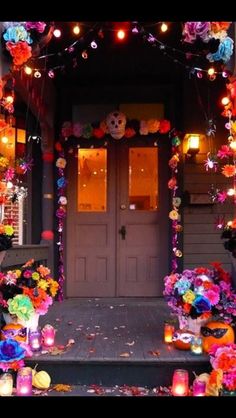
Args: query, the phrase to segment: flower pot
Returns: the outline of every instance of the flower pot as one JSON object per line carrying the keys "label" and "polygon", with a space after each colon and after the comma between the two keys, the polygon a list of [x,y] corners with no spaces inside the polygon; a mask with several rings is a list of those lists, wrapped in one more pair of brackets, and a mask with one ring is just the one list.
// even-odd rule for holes
{"label": "flower pot", "polygon": [[201,327],[205,325],[209,320],[209,317],[208,319],[204,319],[198,318],[194,319],[189,316],[189,317],[180,316],[178,317],[179,321],[179,325],[180,329],[187,329],[195,334],[200,334],[200,331]]}

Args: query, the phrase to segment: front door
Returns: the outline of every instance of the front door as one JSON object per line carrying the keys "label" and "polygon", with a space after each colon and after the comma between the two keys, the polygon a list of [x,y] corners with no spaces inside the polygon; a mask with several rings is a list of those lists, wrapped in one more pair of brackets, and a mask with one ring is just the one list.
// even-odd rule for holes
{"label": "front door", "polygon": [[87,147],[78,149],[77,158],[71,156],[68,161],[68,208],[66,249],[67,247],[67,296],[72,297],[156,296],[162,295],[163,283],[163,277],[168,271],[168,191],[167,186],[168,176],[167,151],[166,146],[158,147],[145,141],[136,141],[125,142],[110,142],[106,148]]}

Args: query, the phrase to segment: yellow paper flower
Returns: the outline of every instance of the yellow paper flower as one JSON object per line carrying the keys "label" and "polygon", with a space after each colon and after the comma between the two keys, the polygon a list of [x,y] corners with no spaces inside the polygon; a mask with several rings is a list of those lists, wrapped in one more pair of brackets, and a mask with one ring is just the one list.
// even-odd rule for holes
{"label": "yellow paper flower", "polygon": [[14,231],[14,228],[10,225],[5,225],[5,229],[4,227],[5,231],[5,234],[9,236],[13,235]]}
{"label": "yellow paper flower", "polygon": [[49,287],[49,283],[45,280],[44,279],[40,279],[37,284],[37,287],[42,289],[45,290]]}
{"label": "yellow paper flower", "polygon": [[40,276],[38,272],[34,272],[33,274],[32,272],[32,279],[35,280],[39,280],[40,278]]}
{"label": "yellow paper flower", "polygon": [[184,303],[185,302],[189,304],[192,304],[196,297],[196,296],[192,290],[188,290],[183,296]]}

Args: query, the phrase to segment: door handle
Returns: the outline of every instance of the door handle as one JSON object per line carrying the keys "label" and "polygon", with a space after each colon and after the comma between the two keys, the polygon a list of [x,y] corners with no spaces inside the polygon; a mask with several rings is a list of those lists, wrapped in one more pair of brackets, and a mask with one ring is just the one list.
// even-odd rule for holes
{"label": "door handle", "polygon": [[122,240],[125,240],[126,234],[126,228],[123,224],[119,230],[119,232],[121,235]]}

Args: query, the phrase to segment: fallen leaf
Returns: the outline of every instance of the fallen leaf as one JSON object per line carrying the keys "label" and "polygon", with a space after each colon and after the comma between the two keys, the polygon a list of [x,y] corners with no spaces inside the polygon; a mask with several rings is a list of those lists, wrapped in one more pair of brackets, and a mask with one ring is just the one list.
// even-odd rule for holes
{"label": "fallen leaf", "polygon": [[118,356],[123,357],[125,358],[130,357],[130,353],[126,352],[125,352],[123,353],[122,353]]}
{"label": "fallen leaf", "polygon": [[68,392],[72,391],[72,387],[70,385],[62,384],[58,384],[54,386],[53,389],[54,390],[58,391],[59,392]]}
{"label": "fallen leaf", "polygon": [[126,344],[125,342],[125,345],[132,346],[135,344],[135,341],[130,342],[132,343],[127,342]]}
{"label": "fallen leaf", "polygon": [[89,353],[95,353],[96,351],[96,349],[94,348],[90,348],[89,351]]}
{"label": "fallen leaf", "polygon": [[54,348],[50,349],[50,354],[53,355],[59,355],[65,352],[67,350],[56,347],[52,347]]}
{"label": "fallen leaf", "polygon": [[148,351],[148,355],[149,354],[157,357],[160,356],[160,351],[156,350],[152,350]]}
{"label": "fallen leaf", "polygon": [[95,393],[99,395],[103,395],[105,392],[104,388],[101,387],[97,385],[94,384],[90,385],[90,387],[92,389],[89,389],[95,391],[92,393]]}
{"label": "fallen leaf", "polygon": [[75,340],[73,339],[69,339],[67,344],[65,345],[68,347],[74,344],[75,344]]}
{"label": "fallen leaf", "polygon": [[72,325],[74,323],[72,321],[68,321],[67,323],[68,325]]}
{"label": "fallen leaf", "polygon": [[120,325],[120,328],[126,328],[126,326],[124,325]]}
{"label": "fallen leaf", "polygon": [[90,333],[92,334],[86,334],[86,339],[90,340],[94,339],[95,335],[96,334]]}
{"label": "fallen leaf", "polygon": [[56,318],[55,321],[57,322],[61,322],[61,318]]}

